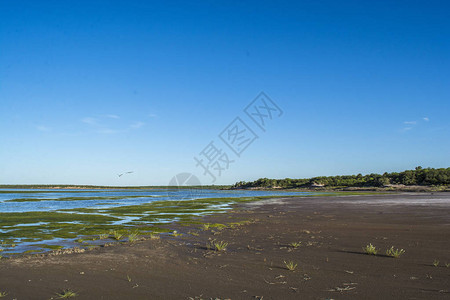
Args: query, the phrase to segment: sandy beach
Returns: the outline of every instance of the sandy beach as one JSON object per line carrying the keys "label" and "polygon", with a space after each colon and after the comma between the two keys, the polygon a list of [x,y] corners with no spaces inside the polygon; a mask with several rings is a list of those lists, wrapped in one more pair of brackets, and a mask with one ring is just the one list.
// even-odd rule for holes
{"label": "sandy beach", "polygon": [[[29,256],[0,260],[0,292],[6,292],[4,299],[58,299],[57,293],[69,288],[78,295],[73,299],[450,299],[450,193],[399,193],[359,196],[279,198],[238,204],[231,212],[204,217],[195,224],[167,224],[182,236],[170,236],[101,248],[82,253],[48,256]],[[393,246],[406,252],[398,258],[388,257],[385,251]],[[379,251],[377,255],[368,255],[361,249],[371,242]],[[227,250],[217,251],[214,244],[223,241]],[[297,265],[294,270],[287,270],[285,262]]]}

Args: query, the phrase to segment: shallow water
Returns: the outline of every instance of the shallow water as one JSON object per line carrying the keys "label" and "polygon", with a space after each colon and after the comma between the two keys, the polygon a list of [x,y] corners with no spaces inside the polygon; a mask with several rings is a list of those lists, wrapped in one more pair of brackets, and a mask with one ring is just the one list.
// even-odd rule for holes
{"label": "shallow water", "polygon": [[[185,217],[193,217],[216,212],[225,212],[229,209],[236,198],[248,198],[266,196],[285,196],[308,195],[313,193],[297,192],[244,190],[173,189],[147,189],[125,190],[121,189],[61,190],[0,189],[0,228],[0,255],[9,256],[26,252],[35,253],[48,251],[51,246],[61,246],[65,248],[77,246],[83,248],[94,246],[108,242],[114,242],[110,232],[106,239],[86,242],[79,242],[79,238],[92,237],[101,234],[107,233],[111,230],[125,230],[129,233],[136,225],[150,226],[177,221]],[[210,198],[219,199],[215,201],[201,200]],[[151,228],[146,230],[146,234],[153,232]],[[126,211],[116,211],[122,208]]]}
{"label": "shallow water", "polygon": [[[21,212],[44,211],[57,211],[63,209],[90,208],[108,208],[142,204],[154,201],[166,200],[177,201],[211,198],[249,197],[268,196],[279,196],[308,195],[312,193],[304,192],[288,192],[268,191],[246,190],[211,190],[203,189],[199,190],[187,189],[159,189],[137,190],[40,190],[29,190],[25,189],[21,190],[0,189],[0,212]],[[104,199],[96,199],[100,197],[104,197]]]}

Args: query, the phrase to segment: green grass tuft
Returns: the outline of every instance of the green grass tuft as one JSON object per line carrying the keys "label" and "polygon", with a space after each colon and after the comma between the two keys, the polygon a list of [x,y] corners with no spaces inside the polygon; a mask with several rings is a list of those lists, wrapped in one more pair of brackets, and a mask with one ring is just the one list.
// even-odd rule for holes
{"label": "green grass tuft", "polygon": [[405,251],[404,249],[394,249],[394,247],[393,245],[390,249],[386,250],[386,255],[396,258],[400,258],[399,257],[406,252]]}
{"label": "green grass tuft", "polygon": [[67,289],[61,292],[56,294],[58,297],[58,299],[65,299],[75,297],[79,295],[75,292],[71,290]]}
{"label": "green grass tuft", "polygon": [[137,239],[138,241],[139,236],[139,232],[137,230],[132,232],[128,235],[128,241],[132,243],[134,243]]}
{"label": "green grass tuft", "polygon": [[157,234],[150,234],[150,239],[154,240],[155,239],[160,239],[160,236]]}
{"label": "green grass tuft", "polygon": [[99,239],[101,240],[109,238],[109,234],[105,233],[102,233],[98,235]]}
{"label": "green grass tuft", "polygon": [[123,233],[122,233],[117,230],[112,230],[111,232],[112,236],[115,240],[120,241],[123,237]]}
{"label": "green grass tuft", "polygon": [[293,242],[288,245],[295,249],[299,247],[301,244],[301,242]]}
{"label": "green grass tuft", "polygon": [[375,246],[370,243],[371,244],[369,244],[364,247],[363,248],[364,252],[369,255],[377,255],[378,251],[378,250]]}
{"label": "green grass tuft", "polygon": [[216,251],[225,251],[227,246],[228,246],[228,243],[224,241],[219,241],[221,242],[214,242],[214,247]]}
{"label": "green grass tuft", "polygon": [[284,261],[284,262],[286,269],[291,270],[289,271],[294,271],[297,267],[297,263],[295,263],[292,261],[287,261],[289,262]]}

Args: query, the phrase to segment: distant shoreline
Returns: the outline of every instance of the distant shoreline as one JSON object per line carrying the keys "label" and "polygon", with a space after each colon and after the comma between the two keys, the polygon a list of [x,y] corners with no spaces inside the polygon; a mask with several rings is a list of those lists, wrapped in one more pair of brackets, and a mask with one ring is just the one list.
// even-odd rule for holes
{"label": "distant shoreline", "polygon": [[337,187],[315,187],[293,188],[269,187],[234,187],[230,185],[198,186],[107,186],[85,185],[0,185],[0,189],[33,189],[40,190],[44,189],[57,190],[94,190],[117,189],[121,189],[128,190],[133,189],[137,190],[160,189],[209,189],[232,190],[253,190],[276,191],[289,191],[312,192],[446,192],[450,191],[450,186],[446,185],[413,185],[409,186],[405,185],[393,185],[381,187],[374,186],[356,187],[339,186]]}

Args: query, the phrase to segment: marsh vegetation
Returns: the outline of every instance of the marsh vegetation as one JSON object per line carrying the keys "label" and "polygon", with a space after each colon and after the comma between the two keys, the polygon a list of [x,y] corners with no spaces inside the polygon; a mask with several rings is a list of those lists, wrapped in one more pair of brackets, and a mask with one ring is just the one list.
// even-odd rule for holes
{"label": "marsh vegetation", "polygon": [[[141,236],[156,239],[160,233],[170,234],[175,237],[183,235],[166,228],[167,224],[173,222],[189,223],[207,214],[225,212],[231,208],[233,204],[260,200],[268,197],[281,196],[305,195],[305,193],[294,193],[251,191],[233,191],[203,190],[193,197],[187,190],[98,190],[78,191],[28,190],[0,191],[0,201],[2,208],[0,215],[0,251],[4,257],[22,253],[36,253],[63,248],[78,247],[89,248],[112,242],[136,242]],[[207,230],[211,227],[220,230],[220,226],[212,226],[208,224],[204,224],[202,229]]]}

